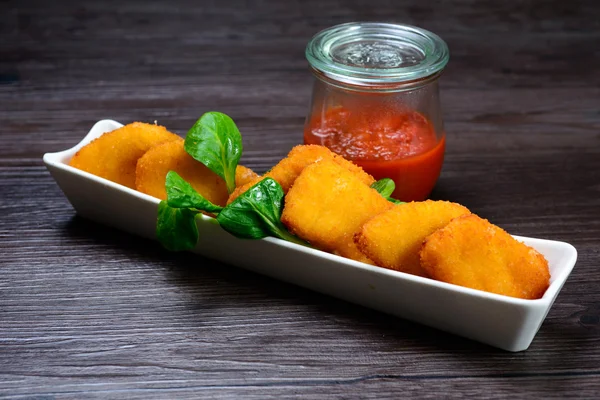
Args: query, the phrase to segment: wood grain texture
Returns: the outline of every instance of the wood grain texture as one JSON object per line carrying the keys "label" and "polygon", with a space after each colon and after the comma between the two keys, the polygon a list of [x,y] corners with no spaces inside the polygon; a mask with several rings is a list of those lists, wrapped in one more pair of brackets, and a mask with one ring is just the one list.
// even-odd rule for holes
{"label": "wood grain texture", "polygon": [[[40,399],[121,398],[377,398],[424,397],[555,398],[600,396],[600,89],[600,7],[596,1],[451,2],[310,0],[293,2],[182,1],[74,2],[0,1],[0,397]],[[97,119],[110,118],[123,122],[156,120],[182,135],[205,110],[220,110],[234,117],[244,136],[244,163],[260,171],[268,169],[300,139],[312,83],[303,54],[308,39],[323,27],[355,20],[398,21],[423,26],[441,35],[451,47],[451,61],[442,80],[442,97],[449,142],[444,170],[432,197],[460,202],[514,234],[567,241],[579,250],[578,263],[528,352],[511,354],[196,256],[166,253],[154,243],[77,218],[40,161],[43,152],[66,149],[79,141]]]}

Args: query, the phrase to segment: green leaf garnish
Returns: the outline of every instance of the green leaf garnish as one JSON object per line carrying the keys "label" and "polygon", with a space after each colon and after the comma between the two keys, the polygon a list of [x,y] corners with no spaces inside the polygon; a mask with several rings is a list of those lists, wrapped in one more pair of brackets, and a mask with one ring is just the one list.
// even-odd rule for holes
{"label": "green leaf garnish", "polygon": [[371,185],[371,189],[372,188],[378,191],[382,196],[387,198],[391,196],[391,195],[395,189],[395,184],[393,180],[389,178],[384,178],[378,181],[377,181]]}
{"label": "green leaf garnish", "polygon": [[173,208],[191,208],[200,211],[204,211],[212,213],[219,213],[224,208],[210,202],[198,193],[193,187],[174,171],[169,171],[166,177],[166,181],[165,185],[167,193],[167,201],[169,206]]}
{"label": "green leaf garnish", "polygon": [[[284,194],[280,184],[270,178],[264,179],[245,192],[224,208],[214,204],[206,199],[174,171],[169,171],[166,177],[165,185],[167,200],[161,201],[159,205],[156,234],[163,246],[172,251],[193,249],[198,241],[198,232],[195,219],[198,213],[205,212],[216,214],[216,219],[223,229],[240,238],[260,239],[270,235],[299,244],[307,245],[307,243],[288,232],[281,222]],[[235,189],[235,173],[242,151],[242,142],[240,133],[232,119],[223,113],[210,112],[203,115],[188,132],[184,144],[184,151],[225,180],[229,194]]]}
{"label": "green leaf garnish", "polygon": [[395,204],[404,204],[405,202],[390,197],[395,189],[395,184],[393,180],[389,178],[384,178],[380,180],[373,183],[370,187],[376,190],[385,198],[389,201]]}
{"label": "green leaf garnish", "polygon": [[405,202],[389,197],[388,196],[387,200],[395,204],[405,204]]}
{"label": "green leaf garnish", "polygon": [[196,160],[207,166],[212,171],[225,180],[228,192],[231,193],[235,188],[235,174],[237,165],[242,154],[242,142],[241,135],[236,125],[230,117],[222,113],[216,112],[208,112],[203,115],[193,126],[188,132],[184,144],[185,151]]}
{"label": "green leaf garnish", "polygon": [[296,243],[306,245],[304,241],[289,233],[280,220],[283,206],[284,193],[279,183],[270,178],[265,178],[242,194],[222,210],[216,218],[223,229],[240,238],[259,239],[269,236],[273,236]]}
{"label": "green leaf garnish", "polygon": [[166,201],[160,201],[158,209],[158,214],[156,230],[156,235],[161,244],[167,249],[171,251],[178,251],[189,250],[195,247],[198,240],[198,232],[195,217],[197,212],[184,208],[181,209],[170,207]]}

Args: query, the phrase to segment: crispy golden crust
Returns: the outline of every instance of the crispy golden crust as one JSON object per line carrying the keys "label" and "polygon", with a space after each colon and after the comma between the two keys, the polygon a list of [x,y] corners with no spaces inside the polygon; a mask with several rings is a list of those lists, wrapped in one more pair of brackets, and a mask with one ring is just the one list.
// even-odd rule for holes
{"label": "crispy golden crust", "polygon": [[539,252],[515,239],[502,229],[475,215],[468,215],[454,219],[445,227],[435,232],[427,238],[420,252],[421,264],[431,277],[438,280],[463,286],[509,296],[527,299],[536,299],[542,297],[549,285],[550,274],[547,261]]}
{"label": "crispy golden crust", "polygon": [[215,204],[223,205],[227,198],[227,189],[224,180],[214,173],[201,163],[195,160],[184,150],[183,141],[179,141],[160,144],[152,148],[138,161],[136,173],[136,190],[145,193],[163,200],[166,199],[165,180],[168,171],[175,171],[185,180],[192,185],[196,191]]}
{"label": "crispy golden crust", "polygon": [[312,164],[305,168],[296,180],[286,196],[284,209],[281,220],[292,233],[308,241],[317,248],[361,261],[369,261],[357,249],[352,239],[355,232],[370,218],[394,206],[388,201],[358,178],[355,174],[332,160],[322,160]]}
{"label": "crispy golden crust", "polygon": [[[214,204],[224,206],[228,197],[225,181],[201,163],[193,159],[184,149],[183,140],[158,144],[143,155],[138,162],[136,172],[136,189],[142,192],[163,200],[166,199],[165,181],[168,171],[175,171],[184,179],[199,193]],[[243,181],[255,178],[256,174],[248,168],[239,165],[236,170],[236,181]]]}
{"label": "crispy golden crust", "polygon": [[69,165],[131,188],[135,188],[135,174],[137,161],[147,151],[156,144],[171,141],[183,141],[180,137],[166,130],[163,126],[135,122],[105,134],[79,150],[71,160]]}
{"label": "crispy golden crust", "polygon": [[236,169],[236,188],[258,180],[261,177],[251,169],[241,165],[238,165]]}
{"label": "crispy golden crust", "polygon": [[354,260],[358,261],[372,265],[376,265],[374,261],[368,258],[365,254],[361,252],[353,241],[351,236],[348,236],[338,242],[336,248],[333,252],[334,254]]}
{"label": "crispy golden crust", "polygon": [[[329,160],[336,163],[352,173],[361,181],[368,185],[374,183],[375,179],[360,167],[332,152],[327,147],[316,145],[297,145],[289,153],[287,157],[283,159],[268,172],[263,176],[274,178],[281,186],[286,194],[296,179],[307,166],[322,160]],[[228,201],[229,204],[242,193],[261,180],[257,179],[250,184],[243,186],[239,186],[231,195]]]}
{"label": "crispy golden crust", "polygon": [[240,195],[246,191],[266,177],[267,177],[265,174],[263,177],[259,176],[241,185],[237,185],[235,189],[229,196],[227,200],[227,204],[229,204],[235,200]]}
{"label": "crispy golden crust", "polygon": [[352,173],[358,179],[367,185],[374,183],[375,179],[360,167],[334,153],[326,147],[317,145],[299,145],[292,148],[287,157],[282,160],[266,174],[280,183],[285,192],[287,192],[301,172],[309,165],[322,160],[331,160]]}
{"label": "crispy golden crust", "polygon": [[414,202],[397,205],[392,209],[374,217],[364,224],[354,239],[359,249],[378,265],[386,268],[421,276],[428,276],[420,265],[419,251],[423,242],[427,236],[448,223],[455,217],[471,213],[468,209],[461,205],[445,201],[434,201],[429,200],[421,202]]}

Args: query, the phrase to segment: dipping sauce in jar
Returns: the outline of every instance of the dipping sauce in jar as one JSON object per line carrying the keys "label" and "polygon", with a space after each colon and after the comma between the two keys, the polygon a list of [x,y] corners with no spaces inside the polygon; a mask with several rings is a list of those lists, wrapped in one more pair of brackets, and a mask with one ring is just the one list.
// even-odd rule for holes
{"label": "dipping sauce in jar", "polygon": [[323,145],[361,166],[377,179],[392,178],[397,186],[393,197],[404,201],[423,200],[429,195],[440,174],[445,147],[445,138],[439,100],[438,79],[448,60],[448,49],[444,42],[434,34],[421,29],[404,25],[373,23],[350,23],[333,27],[319,33],[308,44],[306,54],[316,77],[310,112],[305,123],[304,143]]}

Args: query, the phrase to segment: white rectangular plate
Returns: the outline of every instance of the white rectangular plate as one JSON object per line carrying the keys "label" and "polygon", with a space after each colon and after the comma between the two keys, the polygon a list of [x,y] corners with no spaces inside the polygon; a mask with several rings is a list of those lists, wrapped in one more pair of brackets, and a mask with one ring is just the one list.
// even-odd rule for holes
{"label": "white rectangular plate", "polygon": [[[528,348],[574,266],[577,256],[575,248],[568,243],[524,237],[517,238],[542,253],[549,262],[551,281],[549,288],[540,300],[524,300],[475,290],[365,264],[277,239],[247,240],[239,239],[222,230],[214,219],[203,216],[197,219],[200,236],[198,245],[193,251],[204,256],[372,308],[510,351],[521,351]],[[61,152],[44,154],[43,161],[74,208],[81,216],[148,238],[155,239],[155,224],[159,200],[131,189],[69,166],[68,162],[79,149],[101,135],[122,126],[115,121],[103,120],[96,123],[88,134],[77,146]]]}

